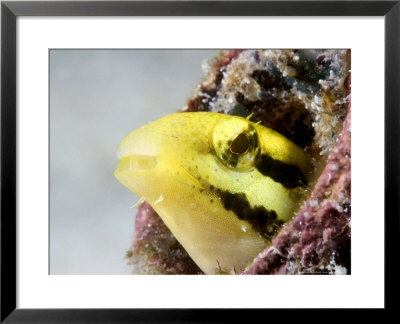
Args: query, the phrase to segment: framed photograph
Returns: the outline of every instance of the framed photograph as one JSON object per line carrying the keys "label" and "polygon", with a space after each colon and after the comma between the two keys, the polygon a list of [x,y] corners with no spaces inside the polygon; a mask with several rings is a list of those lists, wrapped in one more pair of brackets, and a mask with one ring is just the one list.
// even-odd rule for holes
{"label": "framed photograph", "polygon": [[1,5],[1,162],[1,322],[137,322],[202,321],[229,322],[258,311],[264,317],[269,309],[330,308],[394,309],[393,295],[397,282],[393,255],[397,255],[395,239],[400,233],[398,225],[399,105],[400,5],[398,1],[128,1],[124,2],[92,1],[3,1]]}

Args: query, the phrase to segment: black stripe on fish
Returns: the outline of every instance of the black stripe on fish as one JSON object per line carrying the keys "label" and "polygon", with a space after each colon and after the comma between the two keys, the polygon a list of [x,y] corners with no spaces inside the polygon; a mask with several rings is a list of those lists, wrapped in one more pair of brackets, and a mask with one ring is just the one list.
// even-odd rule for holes
{"label": "black stripe on fish", "polygon": [[291,189],[300,186],[306,185],[307,181],[304,175],[300,169],[295,165],[288,164],[281,161],[273,159],[273,158],[266,154],[264,154],[259,157],[256,167],[262,174],[271,178],[275,181],[281,183],[285,187]]}
{"label": "black stripe on fish", "polygon": [[232,193],[216,188],[217,194],[221,199],[223,206],[226,210],[234,212],[240,220],[246,220],[253,228],[257,232],[268,239],[271,239],[284,223],[282,220],[278,219],[277,213],[273,210],[269,210],[262,206],[258,206],[252,207],[248,201],[246,195],[243,193]]}

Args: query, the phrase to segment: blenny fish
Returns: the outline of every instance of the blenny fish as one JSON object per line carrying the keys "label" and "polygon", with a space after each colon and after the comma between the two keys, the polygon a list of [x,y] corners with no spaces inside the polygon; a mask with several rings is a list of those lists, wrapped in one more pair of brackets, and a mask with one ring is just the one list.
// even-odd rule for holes
{"label": "blenny fish", "polygon": [[283,225],[292,218],[304,194],[309,166],[309,159],[305,151],[275,131],[253,122],[246,118],[210,112],[183,112],[169,115],[138,128],[128,135],[119,145],[117,154],[120,161],[115,172],[116,178],[125,186],[148,202],[160,216],[166,225],[199,267],[207,274],[214,274],[220,271],[227,273],[239,273],[245,269],[258,254],[270,243],[272,238]]}

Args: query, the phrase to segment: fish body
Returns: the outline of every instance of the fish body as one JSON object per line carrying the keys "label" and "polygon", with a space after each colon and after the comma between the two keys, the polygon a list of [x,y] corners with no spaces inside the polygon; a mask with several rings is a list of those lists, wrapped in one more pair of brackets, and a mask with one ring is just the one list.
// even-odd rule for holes
{"label": "fish body", "polygon": [[140,127],[127,136],[119,145],[117,154],[120,162],[115,172],[116,178],[124,185],[143,198],[152,206],[199,267],[207,274],[213,274],[220,271],[228,273],[243,271],[260,251],[270,243],[271,239],[284,223],[290,220],[298,206],[302,193],[302,189],[307,183],[308,158],[304,151],[279,133],[241,117],[207,112],[170,114],[160,119]]}

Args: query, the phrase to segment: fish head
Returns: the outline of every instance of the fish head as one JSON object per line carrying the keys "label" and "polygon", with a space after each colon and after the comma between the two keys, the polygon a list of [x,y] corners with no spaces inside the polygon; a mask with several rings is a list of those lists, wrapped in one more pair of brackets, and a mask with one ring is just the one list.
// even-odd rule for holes
{"label": "fish head", "polygon": [[307,157],[304,151],[278,133],[241,117],[206,112],[172,114],[140,127],[128,135],[119,145],[117,154],[120,161],[115,172],[116,178],[125,186],[146,200],[157,212],[174,235],[202,270],[210,274],[220,271],[228,273],[242,271],[262,249],[270,243],[272,237],[283,224],[291,218],[300,198],[298,187],[302,187],[306,182],[304,175],[307,165]]}

